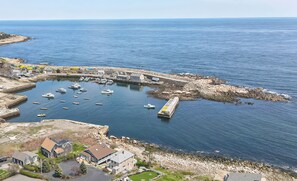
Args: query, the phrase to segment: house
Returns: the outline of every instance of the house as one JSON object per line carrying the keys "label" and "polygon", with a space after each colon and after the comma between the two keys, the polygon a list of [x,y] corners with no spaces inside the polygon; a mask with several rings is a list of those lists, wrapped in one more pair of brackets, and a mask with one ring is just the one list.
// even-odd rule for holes
{"label": "house", "polygon": [[67,140],[63,140],[57,141],[53,139],[47,138],[43,141],[43,142],[41,146],[41,153],[45,156],[49,158],[55,157],[59,157],[64,156],[72,152],[72,143]]}
{"label": "house", "polygon": [[22,165],[32,164],[36,162],[37,162],[37,155],[35,153],[29,152],[18,152],[18,151],[14,153],[12,157],[12,162],[19,165],[24,166]]}
{"label": "house", "polygon": [[128,151],[124,150],[120,151],[119,151],[113,154],[111,158],[110,157],[109,168],[111,169],[113,174],[124,173],[125,173],[132,170],[134,167],[136,162],[134,158],[134,154]]}
{"label": "house", "polygon": [[243,173],[231,173],[227,174],[224,178],[224,181],[240,181],[238,180],[243,181],[261,181],[261,174],[244,173]]}
{"label": "house", "polygon": [[85,160],[89,162],[94,162],[98,164],[98,165],[104,163],[108,162],[110,159],[110,157],[115,151],[107,146],[106,144],[96,144],[85,150],[80,154],[80,157]]}
{"label": "house", "polygon": [[119,80],[129,80],[129,76],[124,72],[118,72],[116,78]]}
{"label": "house", "polygon": [[136,82],[140,82],[144,81],[144,75],[143,74],[133,73],[130,75],[130,80]]}

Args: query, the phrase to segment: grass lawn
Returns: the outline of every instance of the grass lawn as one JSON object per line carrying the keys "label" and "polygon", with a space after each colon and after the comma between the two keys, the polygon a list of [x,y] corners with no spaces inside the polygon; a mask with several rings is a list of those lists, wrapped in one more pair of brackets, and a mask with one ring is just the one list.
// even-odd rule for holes
{"label": "grass lawn", "polygon": [[79,143],[74,143],[73,146],[73,153],[78,154],[85,150],[87,148],[83,147],[85,146]]}
{"label": "grass lawn", "polygon": [[192,175],[192,173],[188,172],[184,172],[174,171],[176,172],[169,171],[165,169],[159,168],[155,169],[165,174],[160,178],[156,180],[159,181],[183,181],[185,180],[185,176],[188,175]]}
{"label": "grass lawn", "polygon": [[146,171],[148,172],[143,172],[139,174],[133,175],[129,177],[132,181],[149,181],[149,180],[154,178],[158,176],[159,175],[155,172],[151,171]]}

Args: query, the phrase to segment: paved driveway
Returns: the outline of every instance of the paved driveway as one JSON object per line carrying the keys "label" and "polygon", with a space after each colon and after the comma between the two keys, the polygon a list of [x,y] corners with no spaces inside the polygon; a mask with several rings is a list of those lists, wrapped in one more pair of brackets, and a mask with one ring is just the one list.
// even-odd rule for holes
{"label": "paved driveway", "polygon": [[[110,181],[112,178],[112,176],[98,169],[93,167],[87,166],[88,174],[71,179],[69,180],[72,181]],[[71,169],[74,167],[78,167],[81,165],[75,161],[68,161],[66,162],[62,162],[60,165],[63,171],[63,174],[67,175],[71,175],[72,173]],[[63,179],[55,178],[53,176],[54,172],[53,171],[44,175],[50,180],[56,181],[60,181]]]}
{"label": "paved driveway", "polygon": [[6,181],[42,181],[38,179],[35,179],[28,177],[18,174],[19,175],[16,175],[7,179],[3,180]]}

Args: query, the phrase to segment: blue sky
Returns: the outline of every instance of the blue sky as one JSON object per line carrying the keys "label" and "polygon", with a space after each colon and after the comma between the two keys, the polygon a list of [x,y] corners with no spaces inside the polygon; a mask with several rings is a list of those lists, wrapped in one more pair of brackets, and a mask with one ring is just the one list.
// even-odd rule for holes
{"label": "blue sky", "polygon": [[38,19],[132,19],[155,18],[214,18],[237,17],[297,17],[297,0],[4,0],[0,2],[1,6],[0,17],[1,20]]}

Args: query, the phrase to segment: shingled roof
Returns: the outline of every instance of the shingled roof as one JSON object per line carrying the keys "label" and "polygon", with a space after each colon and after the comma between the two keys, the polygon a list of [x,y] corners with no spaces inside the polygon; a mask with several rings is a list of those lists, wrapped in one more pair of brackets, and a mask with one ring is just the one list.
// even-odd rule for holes
{"label": "shingled roof", "polygon": [[51,152],[54,147],[56,144],[55,142],[48,138],[46,138],[43,142],[41,146],[43,148],[50,152]]}
{"label": "shingled roof", "polygon": [[97,144],[92,146],[83,152],[88,152],[92,154],[97,160],[99,160],[115,152],[115,151],[107,146],[108,145],[102,144]]}

